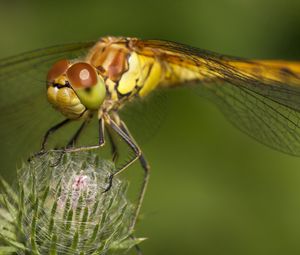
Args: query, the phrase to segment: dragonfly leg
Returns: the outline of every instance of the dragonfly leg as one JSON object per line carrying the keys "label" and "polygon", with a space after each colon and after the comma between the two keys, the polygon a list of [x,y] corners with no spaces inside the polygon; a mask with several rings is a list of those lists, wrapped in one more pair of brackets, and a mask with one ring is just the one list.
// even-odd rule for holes
{"label": "dragonfly leg", "polygon": [[119,125],[117,125],[108,115],[107,117],[107,121],[111,128],[117,133],[121,136],[121,137],[129,146],[134,152],[135,156],[131,159],[124,165],[110,176],[109,180],[109,184],[107,188],[106,188],[104,192],[108,191],[111,187],[112,185],[113,177],[119,174],[124,171],[127,167],[133,163],[134,163],[138,158],[144,171],[144,177],[140,192],[138,199],[137,205],[135,209],[134,217],[130,227],[132,231],[133,230],[135,226],[142,204],[144,198],[148,183],[150,174],[150,168],[138,145],[132,137],[130,133],[125,124],[121,121]]}
{"label": "dragonfly leg", "polygon": [[[97,149],[103,146],[105,142],[104,135],[104,121],[101,117],[101,119],[99,119],[99,125],[98,134],[99,132],[98,144],[89,146],[73,147],[68,147],[63,150],[65,152],[74,152],[85,151],[90,150]],[[77,134],[73,135],[76,136],[76,135]]]}
{"label": "dragonfly leg", "polygon": [[66,146],[66,148],[70,148],[75,146],[77,141],[86,125],[87,125],[88,121],[84,121],[76,132],[70,140]]}
{"label": "dragonfly leg", "polygon": [[[89,120],[85,120],[81,125],[79,128],[67,144],[66,147],[67,148],[72,148],[74,147],[84,128],[87,125],[88,121]],[[60,153],[60,154],[58,158],[51,166],[54,167],[58,165],[60,163],[65,152],[65,150],[61,150]]]}
{"label": "dragonfly leg", "polygon": [[115,142],[113,136],[111,132],[111,130],[107,129],[108,138],[111,145],[112,161],[115,162],[116,162],[117,159],[119,155],[116,143]]}
{"label": "dragonfly leg", "polygon": [[43,140],[41,146],[40,151],[36,153],[27,160],[30,161],[34,158],[42,155],[46,152],[45,148],[48,140],[49,140],[50,135],[54,133],[59,129],[70,122],[72,121],[70,119],[66,119],[61,122],[55,125],[49,129],[48,129],[43,138]]}
{"label": "dragonfly leg", "polygon": [[[141,165],[143,170],[144,170],[144,177],[140,192],[139,198],[138,199],[138,203],[136,208],[135,217],[132,227],[134,228],[135,225],[140,212],[141,207],[143,202],[149,180],[150,174],[150,166],[147,161],[145,157],[141,151],[141,153],[139,159]],[[123,131],[133,140],[135,140],[134,139],[126,125],[122,120],[120,123],[120,124]]]}
{"label": "dragonfly leg", "polygon": [[51,134],[55,133],[55,131],[56,131],[62,127],[67,124],[72,120],[68,119],[65,119],[65,120],[59,123],[52,127],[45,133],[42,143],[40,151],[45,151],[45,148],[49,138]]}

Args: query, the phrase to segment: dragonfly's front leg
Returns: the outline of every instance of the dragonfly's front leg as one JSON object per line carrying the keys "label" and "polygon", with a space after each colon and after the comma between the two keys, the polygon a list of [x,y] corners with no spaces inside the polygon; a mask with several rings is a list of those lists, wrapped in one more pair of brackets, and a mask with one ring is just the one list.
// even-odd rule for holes
{"label": "dragonfly's front leg", "polygon": [[[87,124],[89,120],[85,120],[80,126],[79,128],[73,136],[69,141],[66,146],[65,148],[74,148],[74,147],[82,132],[84,128]],[[60,152],[60,154],[58,158],[55,163],[52,164],[53,167],[58,165],[60,163],[65,152],[65,150],[64,149],[60,150],[56,150]]]}
{"label": "dragonfly's front leg", "polygon": [[[100,148],[100,147],[104,146],[105,142],[104,133],[104,122],[103,118],[100,118],[98,122],[99,124],[98,134],[99,134],[98,140],[98,144],[89,146],[73,147],[71,147],[73,143],[73,139],[72,138],[68,144],[70,146],[68,146],[62,151],[67,152],[74,152],[91,150]],[[75,137],[76,139],[76,133],[73,138]]]}
{"label": "dragonfly's front leg", "polygon": [[[85,120],[67,144],[65,148],[49,150],[50,151],[60,152],[61,154],[59,158],[55,164],[53,164],[53,166],[57,165],[61,160],[62,157],[64,153],[68,152],[72,152],[88,150],[96,149],[103,146],[105,142],[104,137],[104,123],[103,119],[99,119],[99,136],[98,143],[97,145],[87,146],[77,147],[73,147],[78,139],[84,128],[88,122],[90,120]],[[67,119],[60,123],[59,123],[48,130],[45,135],[42,143],[41,150],[28,159],[28,161],[32,160],[35,156],[36,157],[40,156],[46,153],[47,151],[45,147],[49,138],[50,134],[52,134],[60,128],[71,121],[71,120]]]}
{"label": "dragonfly's front leg", "polygon": [[67,144],[66,147],[67,148],[71,148],[75,146],[82,132],[86,125],[87,125],[88,121],[84,121],[76,132]]}
{"label": "dragonfly's front leg", "polygon": [[70,119],[66,119],[61,122],[55,125],[49,129],[48,129],[43,138],[43,139],[39,153],[41,153],[45,152],[45,149],[48,141],[51,135],[61,128],[67,124],[71,122],[71,120]]}
{"label": "dragonfly's front leg", "polygon": [[40,151],[36,153],[27,160],[30,161],[34,158],[42,155],[46,153],[46,148],[45,150],[48,141],[51,135],[61,128],[67,124],[71,122],[71,120],[70,119],[66,119],[61,122],[55,125],[49,129],[48,129],[43,138],[43,140],[41,146]]}
{"label": "dragonfly's front leg", "polygon": [[98,143],[97,145],[85,146],[77,147],[73,147],[85,126],[88,121],[85,121],[80,127],[68,143],[66,147],[62,149],[55,150],[53,151],[60,152],[60,154],[56,162],[52,164],[53,167],[58,165],[61,161],[63,156],[66,152],[77,152],[90,150],[97,149],[103,146],[105,142],[104,135],[104,122],[102,118],[100,119],[99,120],[99,130],[98,128],[99,136]]}

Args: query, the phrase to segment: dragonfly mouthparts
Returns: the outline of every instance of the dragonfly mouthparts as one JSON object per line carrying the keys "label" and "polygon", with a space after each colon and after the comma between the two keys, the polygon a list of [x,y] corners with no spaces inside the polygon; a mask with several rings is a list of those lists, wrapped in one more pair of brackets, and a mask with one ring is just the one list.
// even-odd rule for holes
{"label": "dragonfly mouthparts", "polygon": [[71,86],[69,82],[67,81],[66,80],[64,84],[57,83],[53,83],[52,86],[59,89],[62,88],[66,87],[71,88]]}

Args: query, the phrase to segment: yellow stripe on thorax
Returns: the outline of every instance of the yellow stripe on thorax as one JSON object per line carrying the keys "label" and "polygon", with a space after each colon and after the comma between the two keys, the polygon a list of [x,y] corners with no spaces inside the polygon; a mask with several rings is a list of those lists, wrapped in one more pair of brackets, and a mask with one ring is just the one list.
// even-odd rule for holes
{"label": "yellow stripe on thorax", "polygon": [[143,85],[139,93],[142,97],[146,95],[157,87],[161,81],[163,72],[161,64],[159,62],[152,58],[143,56],[139,56],[141,62],[143,66],[143,80],[141,84],[143,84]]}
{"label": "yellow stripe on thorax", "polygon": [[220,77],[220,74],[211,70],[205,64],[198,66],[192,64],[194,63],[174,61],[175,62],[166,61],[162,58],[156,58],[153,56],[141,55],[135,52],[132,52],[128,60],[128,69],[122,76],[118,83],[118,92],[124,95],[132,93],[136,90],[139,90],[139,95],[143,97],[158,87],[170,87],[188,82],[197,80],[198,81],[215,79]]}
{"label": "yellow stripe on thorax", "polygon": [[135,89],[139,91],[139,96],[144,96],[156,88],[162,79],[162,67],[159,62],[155,61],[152,57],[148,57],[140,55],[134,52],[132,52],[129,58],[128,63],[129,68],[122,76],[118,84],[118,91],[122,94],[127,94],[133,92]]}
{"label": "yellow stripe on thorax", "polygon": [[125,95],[132,92],[135,88],[137,83],[137,80],[139,80],[141,75],[141,67],[136,53],[131,53],[131,54],[128,60],[128,69],[122,76],[118,83],[118,90],[121,94]]}

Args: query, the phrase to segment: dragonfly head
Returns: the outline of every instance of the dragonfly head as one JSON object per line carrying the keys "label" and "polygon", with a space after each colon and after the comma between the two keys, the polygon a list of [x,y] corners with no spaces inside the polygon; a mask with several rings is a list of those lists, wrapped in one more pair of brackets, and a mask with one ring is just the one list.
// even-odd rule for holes
{"label": "dragonfly head", "polygon": [[101,107],[106,95],[106,89],[104,81],[93,66],[85,62],[81,62],[71,63],[67,60],[60,60],[53,65],[49,71],[47,77],[47,97],[49,102],[58,110],[68,118],[73,119],[79,118],[87,110],[97,110]]}

